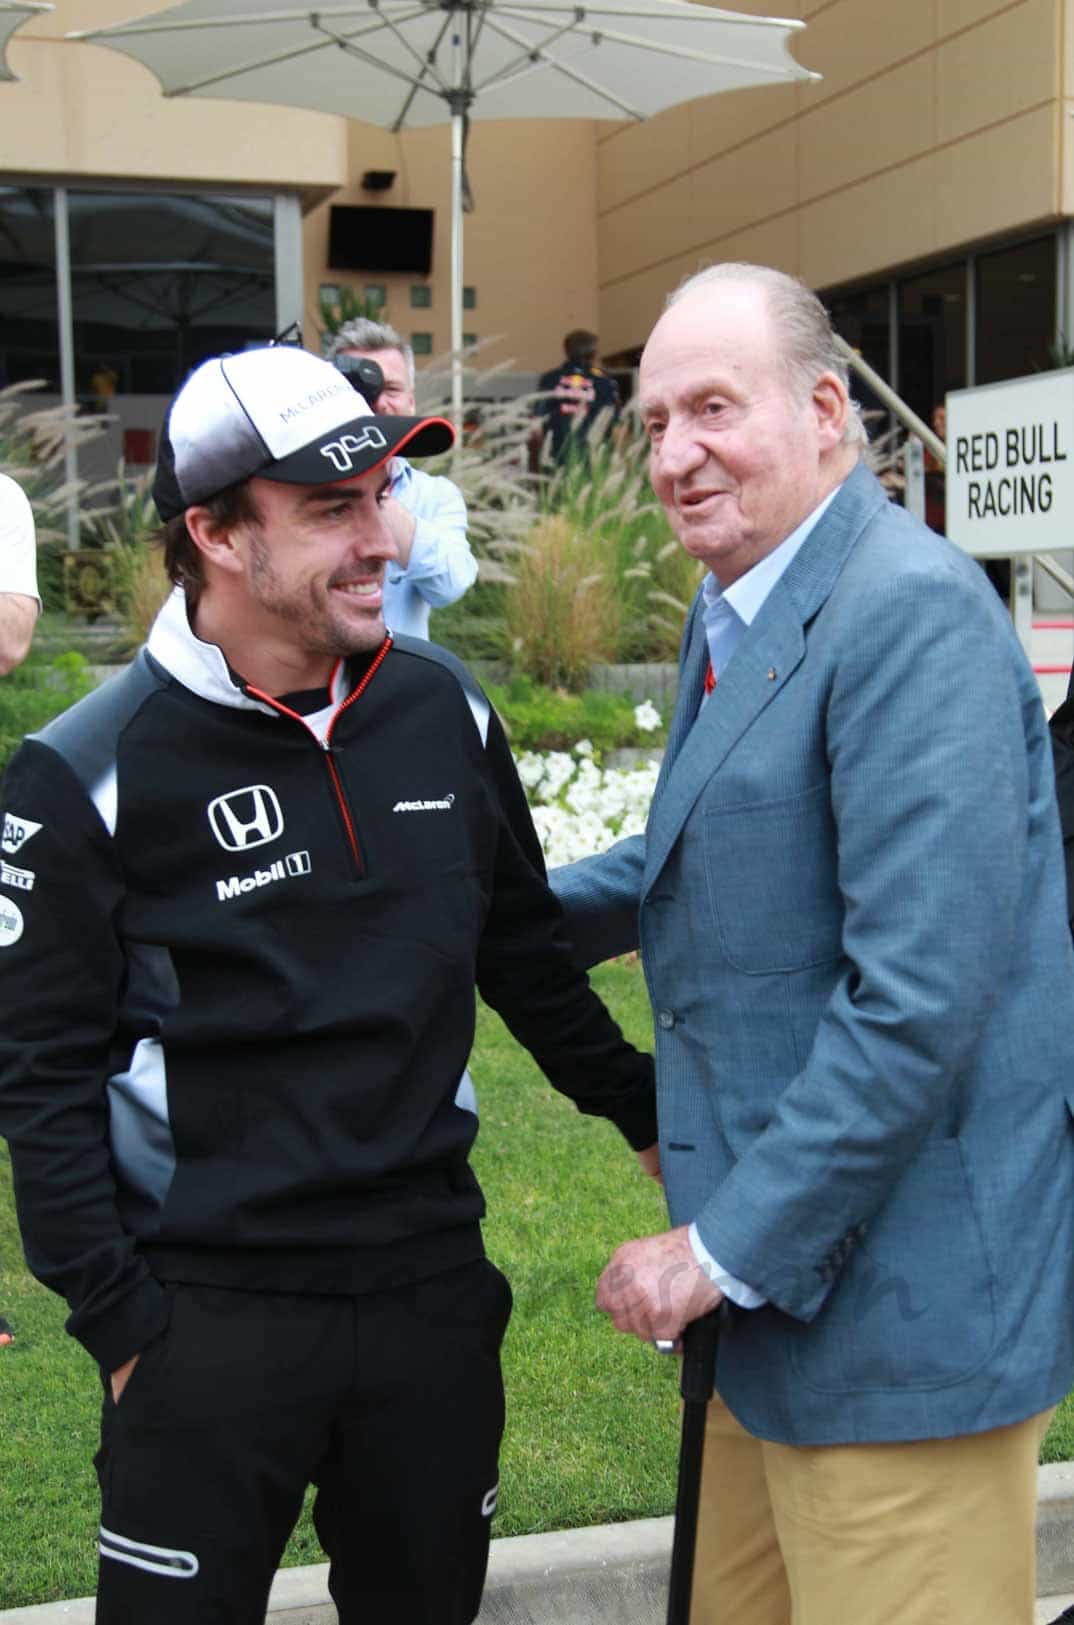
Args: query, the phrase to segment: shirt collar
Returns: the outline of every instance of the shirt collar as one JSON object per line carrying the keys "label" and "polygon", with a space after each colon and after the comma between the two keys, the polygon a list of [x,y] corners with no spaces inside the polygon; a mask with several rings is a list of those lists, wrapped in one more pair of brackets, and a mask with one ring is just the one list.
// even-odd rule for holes
{"label": "shirt collar", "polygon": [[407,490],[413,483],[413,471],[408,461],[403,457],[396,456],[391,460],[390,471],[390,491],[393,496],[397,496],[401,492]]}
{"label": "shirt collar", "polygon": [[724,590],[711,572],[706,573],[702,590],[706,610],[713,610],[721,603],[731,609],[745,626],[751,625],[768,596],[838,493],[841,485],[831,491],[788,537],[750,569]]}

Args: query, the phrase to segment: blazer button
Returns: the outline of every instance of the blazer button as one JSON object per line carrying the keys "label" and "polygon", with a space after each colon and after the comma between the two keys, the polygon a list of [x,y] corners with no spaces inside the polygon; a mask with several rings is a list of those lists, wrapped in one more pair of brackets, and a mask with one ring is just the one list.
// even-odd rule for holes
{"label": "blazer button", "polygon": [[657,1013],[657,1023],[660,1028],[664,1030],[669,1030],[673,1028],[676,1022],[676,1017],[674,1011],[664,1008]]}

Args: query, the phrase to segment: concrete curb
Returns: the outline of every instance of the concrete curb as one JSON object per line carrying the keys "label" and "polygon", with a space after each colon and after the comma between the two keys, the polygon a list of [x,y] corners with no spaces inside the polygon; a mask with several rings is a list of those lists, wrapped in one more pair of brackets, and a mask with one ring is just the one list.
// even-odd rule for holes
{"label": "concrete curb", "polygon": [[[666,1517],[606,1526],[494,1540],[487,1586],[478,1625],[657,1625],[664,1617],[673,1520]],[[1037,1533],[1038,1595],[1052,1597],[1074,1592],[1074,1463],[1058,1463],[1039,1468]],[[327,1563],[279,1571],[272,1588],[266,1625],[335,1625],[336,1615],[327,1592]],[[89,1598],[0,1611],[0,1625],[94,1625],[94,1600]]]}

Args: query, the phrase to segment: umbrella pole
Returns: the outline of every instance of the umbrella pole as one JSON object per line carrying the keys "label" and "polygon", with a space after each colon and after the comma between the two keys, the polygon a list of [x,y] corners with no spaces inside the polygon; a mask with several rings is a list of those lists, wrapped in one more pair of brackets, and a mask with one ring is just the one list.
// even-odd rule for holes
{"label": "umbrella pole", "polygon": [[[465,92],[457,92],[451,97],[452,163],[451,267],[451,412],[457,433],[461,438],[463,423],[462,332],[463,277],[463,193]],[[454,44],[458,50],[459,42],[457,35]]]}

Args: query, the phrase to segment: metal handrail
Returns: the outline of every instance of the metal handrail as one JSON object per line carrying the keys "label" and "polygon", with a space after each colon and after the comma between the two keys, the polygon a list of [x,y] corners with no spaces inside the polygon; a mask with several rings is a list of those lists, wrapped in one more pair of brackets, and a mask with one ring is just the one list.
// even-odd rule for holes
{"label": "metal handrail", "polygon": [[[945,443],[897,394],[875,370],[840,335],[835,335],[837,348],[849,366],[869,387],[880,401],[903,425],[908,431],[920,439],[941,466],[946,467],[947,454]],[[1074,578],[1048,554],[1031,554],[1042,570],[1074,600]]]}

